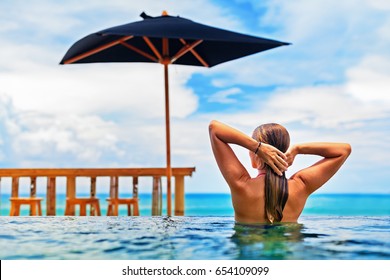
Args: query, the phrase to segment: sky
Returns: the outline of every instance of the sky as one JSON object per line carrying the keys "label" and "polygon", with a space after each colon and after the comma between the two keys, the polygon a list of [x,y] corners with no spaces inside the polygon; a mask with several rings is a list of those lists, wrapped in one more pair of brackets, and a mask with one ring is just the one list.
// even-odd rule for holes
{"label": "sky", "polygon": [[[110,27],[140,20],[139,16],[143,11],[152,16],[159,16],[164,9],[172,16],[180,16],[205,24],[247,34],[288,42],[292,44],[229,62],[210,68],[175,65],[170,66],[170,85],[172,165],[176,167],[196,167],[196,172],[185,181],[187,193],[225,193],[229,191],[216,165],[211,151],[208,134],[208,123],[214,119],[224,122],[249,134],[261,123],[274,122],[282,124],[289,130],[292,143],[323,141],[351,143],[353,152],[339,172],[317,192],[322,193],[390,193],[389,175],[390,137],[390,2],[386,0],[263,0],[204,0],[178,1],[73,0],[65,1],[43,0],[28,1],[14,0],[0,0],[0,168],[51,167],[165,167],[165,140],[163,86],[163,67],[158,64],[106,64],[58,65],[61,59],[72,44],[86,35]],[[288,176],[318,160],[318,157],[301,155],[287,172]],[[248,152],[235,146],[236,154],[254,177],[257,173],[251,169]],[[148,181],[141,181],[140,193],[148,191]],[[3,189],[9,190],[9,182],[3,182]]]}

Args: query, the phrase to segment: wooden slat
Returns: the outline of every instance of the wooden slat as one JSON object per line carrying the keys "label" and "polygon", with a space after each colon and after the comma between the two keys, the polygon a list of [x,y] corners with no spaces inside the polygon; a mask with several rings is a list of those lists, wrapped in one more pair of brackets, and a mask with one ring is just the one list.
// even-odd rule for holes
{"label": "wooden slat", "polygon": [[162,55],[160,53],[148,37],[144,36],[143,37],[143,38],[146,43],[153,52],[157,57],[159,60],[160,62],[162,59]]}
{"label": "wooden slat", "polygon": [[172,64],[178,59],[190,51],[203,42],[203,40],[198,40],[196,41],[195,41],[191,44],[185,44],[182,49],[181,49],[171,58],[171,62]]}
{"label": "wooden slat", "polygon": [[151,60],[151,61],[158,62],[159,60],[155,57],[154,57],[151,55],[125,42],[123,42],[120,44],[135,52]]}
{"label": "wooden slat", "polygon": [[[208,67],[209,67],[208,63],[193,49],[188,50],[194,55],[203,66]],[[184,39],[180,39],[180,41],[181,41],[183,45],[187,45],[187,43]]]}
{"label": "wooden slat", "polygon": [[134,37],[135,36],[124,36],[124,37],[96,48],[92,50],[90,50],[84,53],[78,55],[65,61],[64,60],[64,64],[69,64],[73,63],[90,56],[100,52],[106,49],[110,48],[119,44]]}

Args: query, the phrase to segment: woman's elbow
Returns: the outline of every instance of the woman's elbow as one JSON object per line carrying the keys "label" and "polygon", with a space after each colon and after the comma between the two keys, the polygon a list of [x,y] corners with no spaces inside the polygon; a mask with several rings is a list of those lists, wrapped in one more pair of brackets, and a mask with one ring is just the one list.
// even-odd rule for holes
{"label": "woman's elbow", "polygon": [[352,148],[350,144],[346,143],[344,143],[343,146],[343,151],[344,151],[343,153],[346,159],[351,153],[352,151]]}
{"label": "woman's elbow", "polygon": [[218,121],[214,120],[212,120],[209,124],[209,133],[210,135],[214,132],[216,127],[218,123]]}

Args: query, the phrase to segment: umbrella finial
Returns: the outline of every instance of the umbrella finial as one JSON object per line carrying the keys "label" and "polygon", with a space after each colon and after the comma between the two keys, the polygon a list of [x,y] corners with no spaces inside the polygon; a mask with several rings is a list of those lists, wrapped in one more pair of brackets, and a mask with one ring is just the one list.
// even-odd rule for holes
{"label": "umbrella finial", "polygon": [[144,12],[143,12],[139,15],[144,19],[152,18],[152,17],[148,15]]}
{"label": "umbrella finial", "polygon": [[162,16],[168,16],[168,14],[166,10],[165,9],[162,13]]}

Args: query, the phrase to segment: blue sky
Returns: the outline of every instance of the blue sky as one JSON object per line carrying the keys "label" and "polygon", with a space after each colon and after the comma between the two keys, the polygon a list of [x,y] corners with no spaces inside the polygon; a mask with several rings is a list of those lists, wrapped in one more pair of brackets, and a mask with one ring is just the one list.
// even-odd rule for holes
{"label": "blue sky", "polygon": [[[213,118],[229,124],[250,134],[257,125],[266,122],[279,122],[288,128],[293,142],[336,141],[352,143],[353,152],[343,168],[319,193],[390,193],[389,174],[390,136],[390,5],[388,0],[334,0],[258,1],[254,0],[216,1],[205,0],[187,1],[101,1],[97,0],[75,1],[38,0],[34,1],[0,0],[0,167],[160,167],[165,165],[165,143],[162,66],[155,64],[106,64],[59,66],[59,62],[69,47],[76,41],[88,34],[113,26],[139,20],[142,10],[154,17],[166,9],[170,15],[179,15],[202,23],[253,35],[291,42],[290,46],[282,47],[223,64],[209,69],[174,65],[170,67],[170,81],[172,124],[172,165],[181,167],[196,166],[196,171],[192,178],[186,179],[186,192],[229,192],[212,156],[208,138],[208,124]],[[301,156],[289,171],[290,175],[318,159],[310,156]],[[249,170],[249,159],[246,151],[234,148]],[[3,188],[10,188],[5,181]]]}

